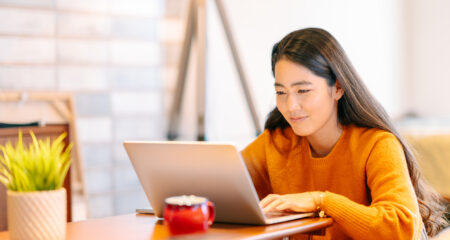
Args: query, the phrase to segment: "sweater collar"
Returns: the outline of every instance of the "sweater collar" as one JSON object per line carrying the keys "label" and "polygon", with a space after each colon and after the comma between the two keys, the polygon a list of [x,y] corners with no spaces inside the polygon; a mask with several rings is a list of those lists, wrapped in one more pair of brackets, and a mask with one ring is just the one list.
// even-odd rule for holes
{"label": "sweater collar", "polygon": [[308,142],[306,137],[301,137],[300,142],[300,147],[305,157],[312,160],[314,163],[327,162],[328,159],[333,158],[336,154],[340,154],[338,152],[342,150],[346,150],[344,146],[346,141],[344,140],[349,137],[347,137],[349,130],[350,126],[344,125],[343,124],[343,129],[341,134],[334,146],[333,146],[331,150],[326,156],[322,157],[313,157],[311,152],[311,148],[309,142]]}

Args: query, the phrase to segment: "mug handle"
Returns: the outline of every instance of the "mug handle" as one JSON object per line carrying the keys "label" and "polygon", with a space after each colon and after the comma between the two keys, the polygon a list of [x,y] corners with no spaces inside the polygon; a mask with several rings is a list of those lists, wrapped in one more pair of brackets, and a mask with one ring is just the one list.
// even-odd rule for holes
{"label": "mug handle", "polygon": [[210,201],[208,201],[208,211],[209,215],[208,220],[208,226],[211,226],[212,225],[215,218],[215,208],[214,204]]}

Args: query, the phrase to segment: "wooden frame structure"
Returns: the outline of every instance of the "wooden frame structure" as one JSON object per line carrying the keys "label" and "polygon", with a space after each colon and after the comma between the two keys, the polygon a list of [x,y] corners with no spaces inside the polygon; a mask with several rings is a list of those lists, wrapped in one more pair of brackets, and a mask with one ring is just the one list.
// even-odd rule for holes
{"label": "wooden frame structure", "polygon": [[[186,83],[188,64],[191,47],[194,37],[197,42],[197,70],[196,74],[197,86],[197,140],[201,141],[205,141],[205,99],[206,41],[206,0],[190,0],[188,10],[184,39],[178,67],[177,83],[173,103],[170,114],[169,125],[167,136],[168,140],[175,140],[178,136],[178,127],[180,118],[181,104],[183,93]],[[242,88],[244,93],[248,108],[249,108],[257,136],[261,133],[261,129],[256,111],[252,99],[248,86],[247,81],[233,37],[223,5],[222,0],[215,0],[218,11],[233,58],[234,64],[237,70]]]}

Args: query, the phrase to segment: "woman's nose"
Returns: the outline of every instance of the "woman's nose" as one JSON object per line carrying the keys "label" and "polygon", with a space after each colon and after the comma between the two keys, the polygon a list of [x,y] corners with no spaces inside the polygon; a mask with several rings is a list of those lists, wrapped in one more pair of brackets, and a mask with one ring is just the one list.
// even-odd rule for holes
{"label": "woman's nose", "polygon": [[296,97],[295,95],[289,95],[287,99],[288,109],[289,110],[291,111],[300,109],[300,105],[299,101]]}

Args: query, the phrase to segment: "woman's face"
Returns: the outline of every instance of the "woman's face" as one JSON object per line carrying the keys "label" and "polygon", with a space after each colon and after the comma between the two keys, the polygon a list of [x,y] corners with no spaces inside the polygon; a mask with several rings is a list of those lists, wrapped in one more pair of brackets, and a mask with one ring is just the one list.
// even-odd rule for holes
{"label": "woman's face", "polygon": [[277,96],[276,101],[277,107],[281,113],[290,125],[295,133],[300,136],[311,136],[316,134],[322,129],[330,129],[329,127],[337,126],[337,102],[344,92],[340,87],[336,88],[336,83],[333,87],[328,86],[326,79],[318,76],[302,65],[291,61],[285,58],[281,58],[275,65],[275,88]]}

